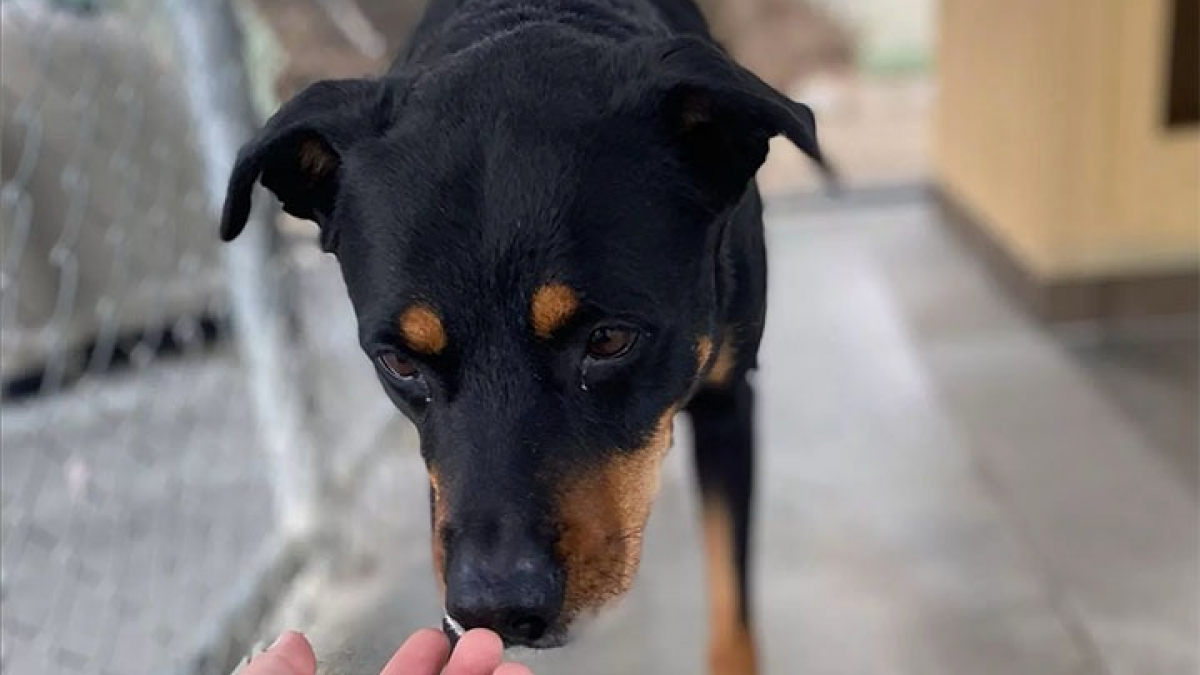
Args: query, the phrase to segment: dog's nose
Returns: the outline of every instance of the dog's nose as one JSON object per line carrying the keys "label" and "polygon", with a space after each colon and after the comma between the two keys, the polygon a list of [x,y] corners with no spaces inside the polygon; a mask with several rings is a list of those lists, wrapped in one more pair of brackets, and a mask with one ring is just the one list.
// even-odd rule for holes
{"label": "dog's nose", "polygon": [[464,629],[485,628],[495,631],[509,644],[531,646],[545,636],[558,619],[564,599],[564,584],[561,571],[549,555],[526,552],[497,551],[484,553],[467,548],[454,551],[446,577],[446,610]]}

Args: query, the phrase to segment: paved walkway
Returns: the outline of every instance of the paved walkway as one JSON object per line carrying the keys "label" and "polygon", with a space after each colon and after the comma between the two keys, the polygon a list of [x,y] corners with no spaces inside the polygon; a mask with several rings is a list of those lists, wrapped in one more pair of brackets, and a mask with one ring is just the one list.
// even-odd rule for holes
{"label": "paved walkway", "polygon": [[0,669],[7,675],[159,675],[172,672],[198,643],[251,567],[273,521],[268,482],[236,361],[227,355],[167,361],[111,377],[93,378],[59,395],[4,406],[0,438],[0,562],[2,595]]}

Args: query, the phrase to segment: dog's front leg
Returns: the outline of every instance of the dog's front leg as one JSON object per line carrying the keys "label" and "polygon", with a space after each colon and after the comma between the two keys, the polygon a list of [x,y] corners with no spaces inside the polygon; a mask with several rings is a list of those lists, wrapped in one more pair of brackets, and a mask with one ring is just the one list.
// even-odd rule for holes
{"label": "dog's front leg", "polygon": [[748,572],[754,453],[754,391],[742,375],[733,381],[709,386],[699,392],[687,407],[694,429],[696,467],[701,495],[710,609],[709,632],[709,675],[754,675],[758,672],[756,645],[752,627],[749,597]]}

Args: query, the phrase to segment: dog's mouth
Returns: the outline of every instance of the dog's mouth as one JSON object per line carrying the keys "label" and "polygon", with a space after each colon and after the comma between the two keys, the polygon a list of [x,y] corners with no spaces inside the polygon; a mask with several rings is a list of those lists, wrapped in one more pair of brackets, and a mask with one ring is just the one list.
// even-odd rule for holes
{"label": "dog's mouth", "polygon": [[[540,650],[554,649],[564,646],[569,640],[569,633],[566,629],[557,628],[548,630],[536,640],[513,639],[507,636],[500,635],[506,649],[516,647]],[[443,613],[442,630],[449,640],[453,651],[458,642],[467,631],[465,627],[447,613]]]}

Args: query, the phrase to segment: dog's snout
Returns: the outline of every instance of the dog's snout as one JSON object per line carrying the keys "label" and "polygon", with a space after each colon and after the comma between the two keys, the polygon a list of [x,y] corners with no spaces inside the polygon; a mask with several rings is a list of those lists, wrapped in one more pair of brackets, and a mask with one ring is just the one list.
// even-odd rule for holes
{"label": "dog's snout", "polygon": [[551,556],[530,546],[504,547],[488,550],[468,545],[453,551],[447,575],[446,598],[448,613],[466,629],[487,628],[499,634],[507,644],[534,646],[548,634],[559,618],[564,598],[564,585],[562,572]]}
{"label": "dog's snout", "polygon": [[547,632],[553,615],[557,610],[548,603],[533,601],[524,597],[514,597],[507,600],[500,596],[491,596],[477,587],[464,589],[449,604],[449,612],[468,630],[472,628],[488,628],[499,634],[507,644],[530,645],[537,643]]}

